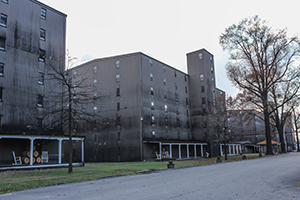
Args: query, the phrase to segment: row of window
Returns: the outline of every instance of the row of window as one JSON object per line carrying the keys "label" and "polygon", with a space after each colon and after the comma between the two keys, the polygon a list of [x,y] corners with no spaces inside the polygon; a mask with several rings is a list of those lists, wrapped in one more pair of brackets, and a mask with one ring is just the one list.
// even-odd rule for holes
{"label": "row of window", "polygon": [[[151,68],[153,67],[153,64],[151,59],[149,59],[149,63]],[[163,66],[163,73],[166,73],[166,68],[167,67]],[[174,72],[174,76],[176,79],[177,75],[177,73],[175,70]],[[184,76],[185,82],[187,81],[187,76]],[[152,75],[151,73],[150,76]]]}
{"label": "row of window", "polygon": [[[151,117],[151,125],[154,126],[155,124],[155,117],[153,114]],[[175,127],[179,128],[181,125],[181,123],[179,119],[176,119],[176,122]],[[165,117],[164,123],[165,121],[165,126],[168,127],[169,125],[169,121],[168,117]],[[190,124],[188,119],[187,122],[187,128],[190,128]]]}

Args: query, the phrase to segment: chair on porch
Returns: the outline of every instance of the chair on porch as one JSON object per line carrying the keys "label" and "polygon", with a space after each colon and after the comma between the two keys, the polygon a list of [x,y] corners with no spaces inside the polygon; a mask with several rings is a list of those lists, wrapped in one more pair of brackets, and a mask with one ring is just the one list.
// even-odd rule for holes
{"label": "chair on porch", "polygon": [[20,156],[16,157],[15,154],[15,153],[13,150],[12,152],[14,160],[14,164],[13,162],[12,165],[22,165],[21,157]]}
{"label": "chair on porch", "polygon": [[156,150],[155,152],[157,159],[161,159],[160,153],[159,155],[157,152]]}

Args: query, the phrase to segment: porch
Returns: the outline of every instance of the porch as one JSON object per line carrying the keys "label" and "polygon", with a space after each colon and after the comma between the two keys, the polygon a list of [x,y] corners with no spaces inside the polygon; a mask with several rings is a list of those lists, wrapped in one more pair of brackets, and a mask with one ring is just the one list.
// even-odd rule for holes
{"label": "porch", "polygon": [[207,143],[198,143],[176,142],[172,142],[150,141],[144,141],[144,143],[148,150],[145,150],[144,155],[144,157],[151,159],[162,160],[177,159],[175,160],[187,159],[204,157],[208,157],[209,156],[207,152]]}
{"label": "porch", "polygon": [[[0,135],[0,170],[15,169],[31,169],[40,168],[59,167],[63,167],[68,164],[68,148],[67,148],[69,141],[69,137],[51,136],[41,136],[19,135]],[[72,137],[73,147],[73,160],[74,166],[80,166],[84,164],[84,137]]]}

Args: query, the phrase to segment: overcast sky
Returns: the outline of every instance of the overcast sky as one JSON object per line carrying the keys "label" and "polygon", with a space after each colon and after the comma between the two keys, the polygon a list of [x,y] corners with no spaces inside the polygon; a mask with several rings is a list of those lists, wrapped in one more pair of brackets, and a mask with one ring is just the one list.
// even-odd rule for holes
{"label": "overcast sky", "polygon": [[67,48],[69,49],[71,56],[87,60],[136,52],[142,52],[182,71],[187,72],[186,57],[186,53],[204,48],[214,55],[215,61],[217,87],[232,95],[236,95],[237,89],[233,88],[226,76],[225,66],[227,61],[227,54],[223,52],[218,42],[220,34],[224,32],[225,28],[240,21],[245,18],[257,15],[261,18],[269,21],[269,25],[278,28],[282,28],[287,27],[290,34],[298,34],[300,30],[299,22],[300,14],[298,6],[298,1],[294,0],[276,1],[272,0],[253,0],[249,1],[233,0],[152,0],[86,0],[82,1],[76,0],[39,0],[42,2],[68,15],[67,20]]}

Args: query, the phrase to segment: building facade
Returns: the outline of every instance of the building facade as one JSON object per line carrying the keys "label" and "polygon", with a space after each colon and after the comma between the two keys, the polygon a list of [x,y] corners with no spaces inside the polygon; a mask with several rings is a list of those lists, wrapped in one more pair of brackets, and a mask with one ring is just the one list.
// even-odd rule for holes
{"label": "building facade", "polygon": [[[45,74],[49,71],[49,66],[54,66],[63,71],[65,66],[66,32],[66,15],[36,0],[1,0],[0,3],[0,164],[11,163],[13,159],[12,150],[17,155],[21,155],[23,151],[31,151],[33,154],[33,146],[40,154],[46,150],[50,154],[57,155],[60,147],[60,156],[62,151],[62,147],[64,139],[56,137],[48,138],[49,135],[54,136],[61,136],[62,132],[58,130],[50,129],[47,130],[43,127],[50,127],[52,119],[58,117],[54,115],[44,119],[48,100],[48,94],[62,91],[61,85],[55,80],[49,80],[45,78]],[[56,155],[55,162],[62,162],[61,157]],[[30,164],[33,164],[33,155],[30,159]],[[39,134],[39,139],[35,138]]]}
{"label": "building facade", "polygon": [[216,89],[215,82],[213,55],[201,48],[201,50],[187,54],[188,73],[181,72],[175,68],[142,53],[135,53],[93,60],[72,69],[74,74],[82,74],[101,91],[99,95],[103,96],[101,104],[91,103],[95,113],[99,111],[102,117],[101,126],[78,134],[86,136],[86,153],[85,157],[87,161],[125,161],[161,159],[165,157],[180,158],[199,157],[207,156],[206,152],[212,153],[207,147],[207,141],[205,137],[201,120],[206,111],[213,108]]}

